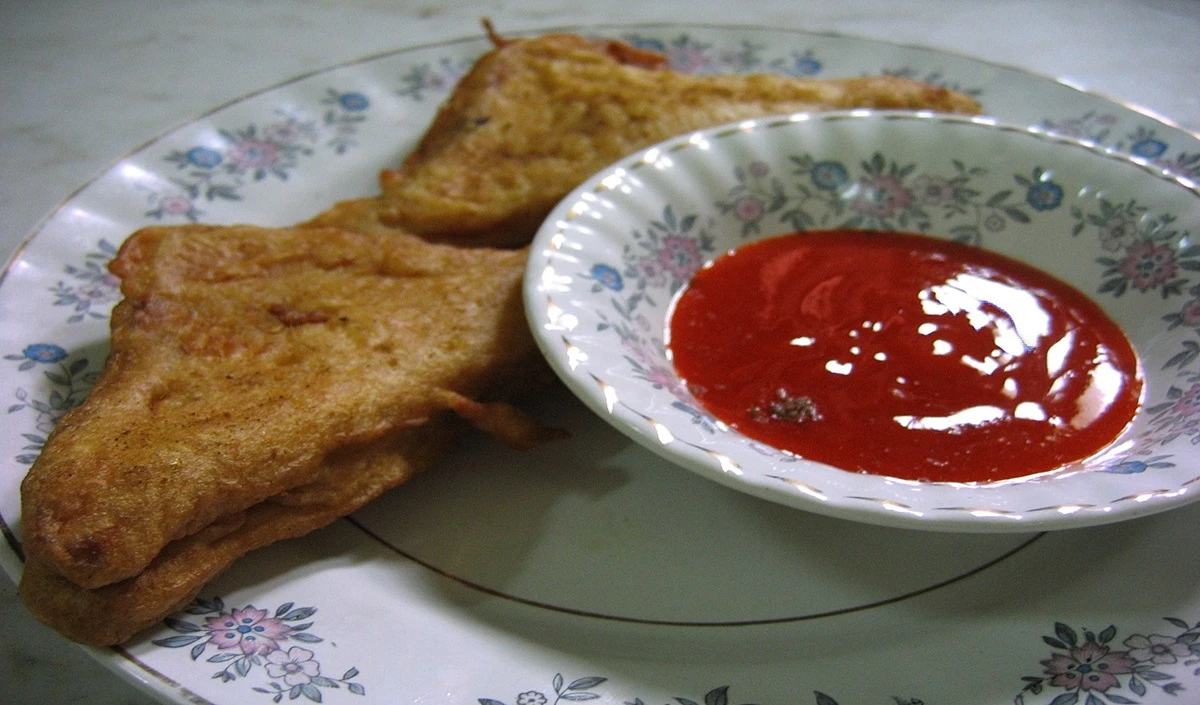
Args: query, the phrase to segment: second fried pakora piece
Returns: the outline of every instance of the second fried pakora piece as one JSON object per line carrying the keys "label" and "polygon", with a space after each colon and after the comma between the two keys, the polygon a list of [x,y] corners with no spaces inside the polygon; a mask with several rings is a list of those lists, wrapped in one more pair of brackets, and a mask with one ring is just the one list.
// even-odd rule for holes
{"label": "second fried pakora piece", "polygon": [[625,155],[678,134],[748,118],[803,111],[864,108],[925,110],[975,114],[980,106],[965,94],[898,76],[833,79],[794,78],[770,74],[705,76],[688,75],[666,69],[666,57],[613,40],[592,40],[568,33],[508,41],[492,35],[497,46],[480,58],[457,85],[417,147],[398,168],[381,172],[382,220],[431,239],[465,244],[512,247],[526,244],[553,205],[594,172]]}

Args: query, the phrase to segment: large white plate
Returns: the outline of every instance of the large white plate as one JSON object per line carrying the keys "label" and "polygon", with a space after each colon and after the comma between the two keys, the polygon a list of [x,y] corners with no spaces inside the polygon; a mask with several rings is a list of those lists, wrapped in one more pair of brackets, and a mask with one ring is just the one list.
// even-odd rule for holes
{"label": "large white plate", "polygon": [[[573,440],[521,454],[476,439],[447,463],[329,529],[252,554],[207,588],[192,608],[120,649],[94,650],[94,656],[171,703],[436,702],[548,705],[589,700],[617,703],[816,703],[820,705],[942,703],[1177,703],[1200,689],[1200,561],[1191,535],[1198,511],[1186,508],[1113,526],[1047,534],[962,536],[877,528],[806,514],[743,495],[668,465],[608,428],[566,393],[545,400],[541,413],[574,431]],[[56,419],[84,396],[107,354],[107,315],[118,294],[103,265],[123,238],[138,225],[192,221],[282,224],[301,220],[339,199],[376,192],[375,174],[408,152],[456,78],[488,44],[473,38],[400,51],[320,72],[233,103],[152,142],[83,188],[33,234],[0,282],[0,392],[8,411],[0,439],[0,517],[6,540],[0,559],[14,580],[21,572],[19,482]],[[993,115],[1007,122],[1052,126],[1162,163],[1194,176],[1200,169],[1200,140],[1136,110],[1028,73],[938,52],[844,37],[767,29],[673,25],[587,28],[669,50],[678,68],[704,72],[768,70],[832,77],[892,71],[974,92]],[[233,614],[272,631],[276,650],[248,654],[217,625]],[[1177,402],[1200,404],[1200,379]]]}

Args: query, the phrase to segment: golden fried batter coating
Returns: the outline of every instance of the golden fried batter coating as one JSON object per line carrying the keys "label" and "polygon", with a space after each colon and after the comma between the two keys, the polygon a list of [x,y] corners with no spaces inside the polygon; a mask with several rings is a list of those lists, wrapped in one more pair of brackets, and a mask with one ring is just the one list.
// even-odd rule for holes
{"label": "golden fried batter coating", "polygon": [[449,407],[446,391],[475,399],[542,366],[518,300],[525,252],[452,248],[401,235],[372,236],[328,228],[150,227],[132,235],[110,267],[122,280],[123,299],[112,315],[112,352],[102,377],[84,403],[62,419],[22,485],[23,519],[27,557],[81,587],[94,588],[128,579],[143,571],[168,544],[321,477],[326,456],[338,448],[367,443],[427,422]]}
{"label": "golden fried batter coating", "polygon": [[[381,217],[383,205],[381,197],[373,196],[341,201],[300,225],[307,227],[331,227],[371,235],[395,235],[410,236],[405,230],[384,223]],[[433,238],[422,238],[428,241],[437,241]]]}
{"label": "golden fried batter coating", "polygon": [[777,113],[850,108],[918,109],[975,114],[980,107],[967,95],[908,79],[890,76],[825,80],[766,75],[691,76],[664,69],[665,57],[614,41],[595,41],[569,34],[553,34],[530,39],[496,40],[499,46],[481,57],[460,81],[416,149],[399,168],[382,172],[383,220],[429,238],[476,245],[517,246],[527,243],[550,209],[586,177],[623,156],[677,134],[733,121]]}
{"label": "golden fried batter coating", "polygon": [[419,427],[402,430],[388,437],[362,446],[338,449],[325,459],[320,480],[227,517],[194,534],[171,543],[137,576],[95,589],[81,588],[32,558],[26,562],[19,593],[27,607],[40,620],[74,641],[95,646],[119,644],[189,603],[206,583],[224,571],[232,561],[249,551],[283,539],[303,535],[353,511],[440,459],[449,449],[462,426],[453,417],[442,415]]}

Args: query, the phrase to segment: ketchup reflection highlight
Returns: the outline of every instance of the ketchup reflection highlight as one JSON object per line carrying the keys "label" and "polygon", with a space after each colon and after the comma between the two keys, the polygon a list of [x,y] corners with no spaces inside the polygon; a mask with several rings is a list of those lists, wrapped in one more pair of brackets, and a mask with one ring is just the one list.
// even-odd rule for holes
{"label": "ketchup reflection highlight", "polygon": [[838,230],[786,235],[748,244],[716,259],[698,273],[676,299],[668,326],[668,349],[677,370],[700,403],[716,417],[747,436],[808,458],[849,470],[923,481],[988,482],[1040,473],[1088,457],[1112,442],[1129,423],[1139,404],[1142,384],[1136,354],[1124,334],[1095,303],[1067,284],[1021,262],[973,247],[913,234]]}

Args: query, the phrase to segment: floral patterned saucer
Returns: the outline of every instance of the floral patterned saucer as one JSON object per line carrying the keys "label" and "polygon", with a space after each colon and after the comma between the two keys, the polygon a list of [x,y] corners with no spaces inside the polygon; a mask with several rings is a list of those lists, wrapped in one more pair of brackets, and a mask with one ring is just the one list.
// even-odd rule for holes
{"label": "floral patterned saucer", "polygon": [[[119,649],[91,650],[97,659],[166,702],[188,704],[429,702],[492,705],[797,703],[827,705],[1180,703],[1200,690],[1200,553],[1193,549],[1198,504],[1118,524],[1069,531],[965,534],[885,528],[821,516],[734,491],[672,466],[608,426],[566,391],[547,398],[538,413],[571,431],[571,441],[517,454],[476,438],[445,464],[327,529],[256,552],[239,561],[187,608]],[[15,580],[23,571],[19,483],[59,417],[83,398],[107,355],[108,314],[119,293],[104,266],[126,234],[145,224],[194,222],[283,224],[302,220],[338,200],[377,192],[376,174],[410,150],[452,85],[489,43],[473,37],[411,48],[316,73],[240,100],[148,143],[74,194],[34,232],[0,279],[0,393],[7,401],[0,447],[0,566]],[[1135,110],[1037,75],[946,53],[842,36],[774,29],[669,24],[583,28],[667,52],[677,69],[695,72],[769,71],[826,77],[887,73],[917,77],[970,92],[1002,121],[1069,132],[1193,178],[1200,176],[1200,139]],[[1180,338],[1165,352],[1172,375],[1194,369],[1200,325],[1200,284],[1191,250],[1162,249],[1142,236],[1140,210],[1116,199],[1111,210],[1088,209],[1079,239],[1103,250],[1106,290],[1099,295],[1123,302],[1156,300]],[[1002,177],[1011,193],[989,205],[971,196],[963,207],[980,207],[979,234],[987,238],[1058,198],[1031,166]],[[1200,403],[1200,382],[1179,376],[1153,403],[1163,428],[1192,439]],[[726,217],[748,227],[779,212],[753,200],[767,175],[751,165]],[[1183,453],[1128,457],[1109,476],[1173,477]],[[901,210],[918,220],[921,199],[954,198],[952,166],[939,179],[902,178],[913,198]],[[635,289],[620,252],[588,265],[589,287]],[[648,244],[705,224],[678,211],[656,214],[662,229],[643,229]],[[845,178],[878,178],[889,170],[868,163],[842,162]],[[809,178],[823,184],[844,178],[838,168],[813,163]],[[664,263],[663,278],[683,273]]]}
{"label": "floral patterned saucer", "polygon": [[[708,478],[761,497],[832,516],[900,527],[961,531],[1028,531],[1086,526],[1150,514],[1200,499],[1200,410],[1184,394],[1200,381],[1200,335],[1188,324],[1188,272],[1199,271],[1200,185],[1169,170],[1043,130],[998,125],[991,118],[857,111],[848,113],[802,114],[748,121],[682,136],[628,157],[594,175],[558,205],[535,239],[526,280],[527,313],[539,342],[561,379],[600,416],[653,451]],[[1138,352],[1145,377],[1144,404],[1128,429],[1099,454],[1052,472],[993,483],[914,482],[873,474],[848,472],[772,448],[730,429],[699,405],[673,368],[663,338],[674,297],[706,260],[765,236],[823,228],[918,232],[984,247],[1029,263],[1091,294],[1126,331]]]}

